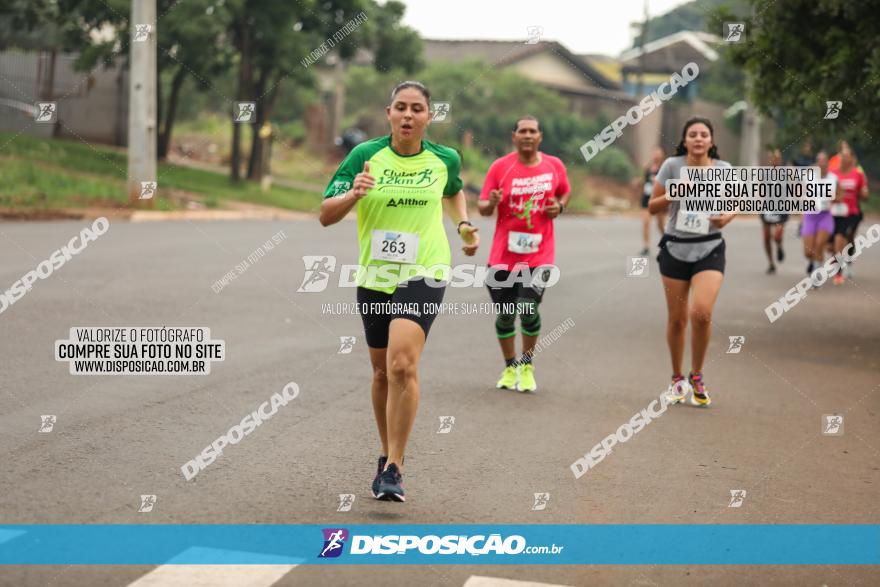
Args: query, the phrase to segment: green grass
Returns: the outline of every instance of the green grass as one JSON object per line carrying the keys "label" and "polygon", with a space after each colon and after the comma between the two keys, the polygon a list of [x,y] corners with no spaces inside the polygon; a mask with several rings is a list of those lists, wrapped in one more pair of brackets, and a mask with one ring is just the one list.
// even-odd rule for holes
{"label": "green grass", "polygon": [[111,202],[117,205],[125,203],[124,184],[120,181],[111,181],[82,176],[75,176],[64,171],[48,168],[44,165],[32,161],[13,158],[3,158],[0,167],[0,205],[17,207],[21,206],[47,208],[67,206],[70,200],[90,198]]}
{"label": "green grass", "polygon": [[[88,145],[77,141],[42,139],[26,136],[16,136],[0,133],[0,145],[5,145],[0,152],[0,205],[30,207],[80,207],[104,203],[115,205],[127,203],[125,188],[127,160],[123,150],[108,147]],[[174,200],[161,197],[162,189],[176,190],[198,196],[210,205],[221,205],[223,200],[235,200],[296,210],[316,211],[322,202],[319,194],[274,185],[268,192],[261,191],[258,184],[248,181],[232,184],[227,175],[164,163],[160,163],[158,170],[159,195],[153,204],[159,209],[174,208]]]}
{"label": "green grass", "polygon": [[[73,171],[37,161],[8,157],[0,157],[0,207],[9,207],[17,209],[32,209],[45,210],[94,206],[117,207],[127,206],[126,185],[123,180]],[[154,199],[154,210],[172,210],[176,207],[173,201],[159,196]]]}
{"label": "green grass", "polygon": [[259,184],[251,181],[242,181],[238,184],[231,184],[227,175],[168,164],[159,164],[159,188],[165,187],[182,190],[211,197],[217,200],[218,204],[223,200],[236,200],[256,204],[266,205],[293,210],[312,211],[319,209],[322,199],[320,194],[297,190],[281,186],[274,186],[267,192],[261,191]]}
{"label": "green grass", "polygon": [[[214,113],[200,115],[196,118],[177,122],[174,128],[174,133],[189,134],[202,134],[226,137],[229,141],[230,127],[229,116],[224,117]],[[249,124],[244,126],[249,129]]]}
{"label": "green grass", "polygon": [[[335,169],[335,165],[328,165],[321,156],[302,146],[292,147],[288,144],[293,135],[304,134],[304,130],[299,133],[302,123],[296,121],[279,125],[275,122],[274,127],[277,134],[273,143],[271,167],[273,175],[324,185]],[[214,113],[202,113],[197,118],[179,122],[174,129],[174,141],[190,142],[202,148],[209,144],[216,146],[216,151],[211,154],[214,160],[228,161],[231,153],[231,136],[229,119]],[[251,141],[251,125],[242,125],[242,156],[245,160],[249,156]]]}

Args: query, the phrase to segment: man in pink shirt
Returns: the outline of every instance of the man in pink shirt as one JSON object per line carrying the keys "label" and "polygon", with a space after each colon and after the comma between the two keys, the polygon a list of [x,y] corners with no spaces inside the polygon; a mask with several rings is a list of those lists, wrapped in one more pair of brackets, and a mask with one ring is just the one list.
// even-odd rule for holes
{"label": "man in pink shirt", "polygon": [[[498,159],[491,165],[482,188],[479,204],[480,215],[491,216],[497,211],[496,229],[489,258],[490,272],[487,282],[492,300],[503,308],[496,318],[496,330],[506,367],[496,387],[526,392],[537,390],[532,360],[541,325],[538,307],[555,259],[555,249],[553,219],[563,212],[570,196],[570,188],[564,164],[557,158],[539,151],[542,136],[538,120],[531,116],[524,116],[516,122],[512,137],[516,151]],[[507,312],[512,306],[519,310],[522,336],[522,356],[516,360],[515,337],[516,312]]]}

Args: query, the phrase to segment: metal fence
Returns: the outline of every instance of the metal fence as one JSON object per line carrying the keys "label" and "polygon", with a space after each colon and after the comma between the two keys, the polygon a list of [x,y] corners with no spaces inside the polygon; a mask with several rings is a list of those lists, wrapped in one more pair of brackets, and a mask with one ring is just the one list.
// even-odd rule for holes
{"label": "metal fence", "polygon": [[[11,50],[0,52],[0,131],[41,136],[54,136],[78,139],[98,143],[121,145],[126,144],[128,79],[126,72],[119,61],[113,61],[107,69],[103,63],[89,71],[78,71],[75,66],[76,55]],[[27,110],[37,102],[57,102],[57,122],[53,124],[37,124]]]}

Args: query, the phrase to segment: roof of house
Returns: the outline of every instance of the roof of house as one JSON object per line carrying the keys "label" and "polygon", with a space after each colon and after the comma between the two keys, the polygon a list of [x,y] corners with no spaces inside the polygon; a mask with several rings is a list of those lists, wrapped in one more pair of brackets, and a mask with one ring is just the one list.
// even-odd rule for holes
{"label": "roof of house", "polygon": [[520,61],[538,53],[551,52],[563,59],[589,79],[600,89],[618,91],[622,88],[615,79],[607,76],[599,69],[571,52],[563,45],[555,41],[542,41],[532,44],[523,41],[469,40],[423,39],[424,53],[426,61],[447,61],[456,62],[479,59],[496,66],[506,66]]}
{"label": "roof of house", "polygon": [[645,44],[643,48],[635,48],[622,52],[619,59],[624,71],[634,71],[640,67],[640,59],[643,55],[645,71],[649,73],[669,73],[680,70],[687,62],[695,62],[701,66],[717,60],[720,54],[712,47],[721,42],[721,38],[714,34],[697,31],[681,31]]}
{"label": "roof of house", "polygon": [[[618,58],[610,56],[598,54],[580,54],[578,57],[592,66],[607,78],[621,84],[623,83],[623,65]],[[668,79],[668,74],[652,73],[646,73],[644,77],[645,83],[649,84],[659,83]]]}

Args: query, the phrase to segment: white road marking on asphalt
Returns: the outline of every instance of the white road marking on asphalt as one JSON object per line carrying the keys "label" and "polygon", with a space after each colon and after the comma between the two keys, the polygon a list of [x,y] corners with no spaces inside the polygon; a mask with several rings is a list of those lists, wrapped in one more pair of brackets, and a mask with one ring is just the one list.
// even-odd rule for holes
{"label": "white road marking on asphalt", "polygon": [[269,587],[298,565],[294,564],[278,564],[271,561],[285,561],[286,559],[269,555],[254,555],[266,560],[267,564],[250,565],[211,565],[173,564],[174,560],[179,558],[191,560],[199,555],[229,552],[230,556],[234,552],[197,547],[186,550],[172,559],[169,563],[158,567],[128,585],[130,587]]}
{"label": "white road marking on asphalt", "polygon": [[567,587],[563,585],[544,583],[514,580],[499,578],[480,576],[471,576],[462,587]]}

